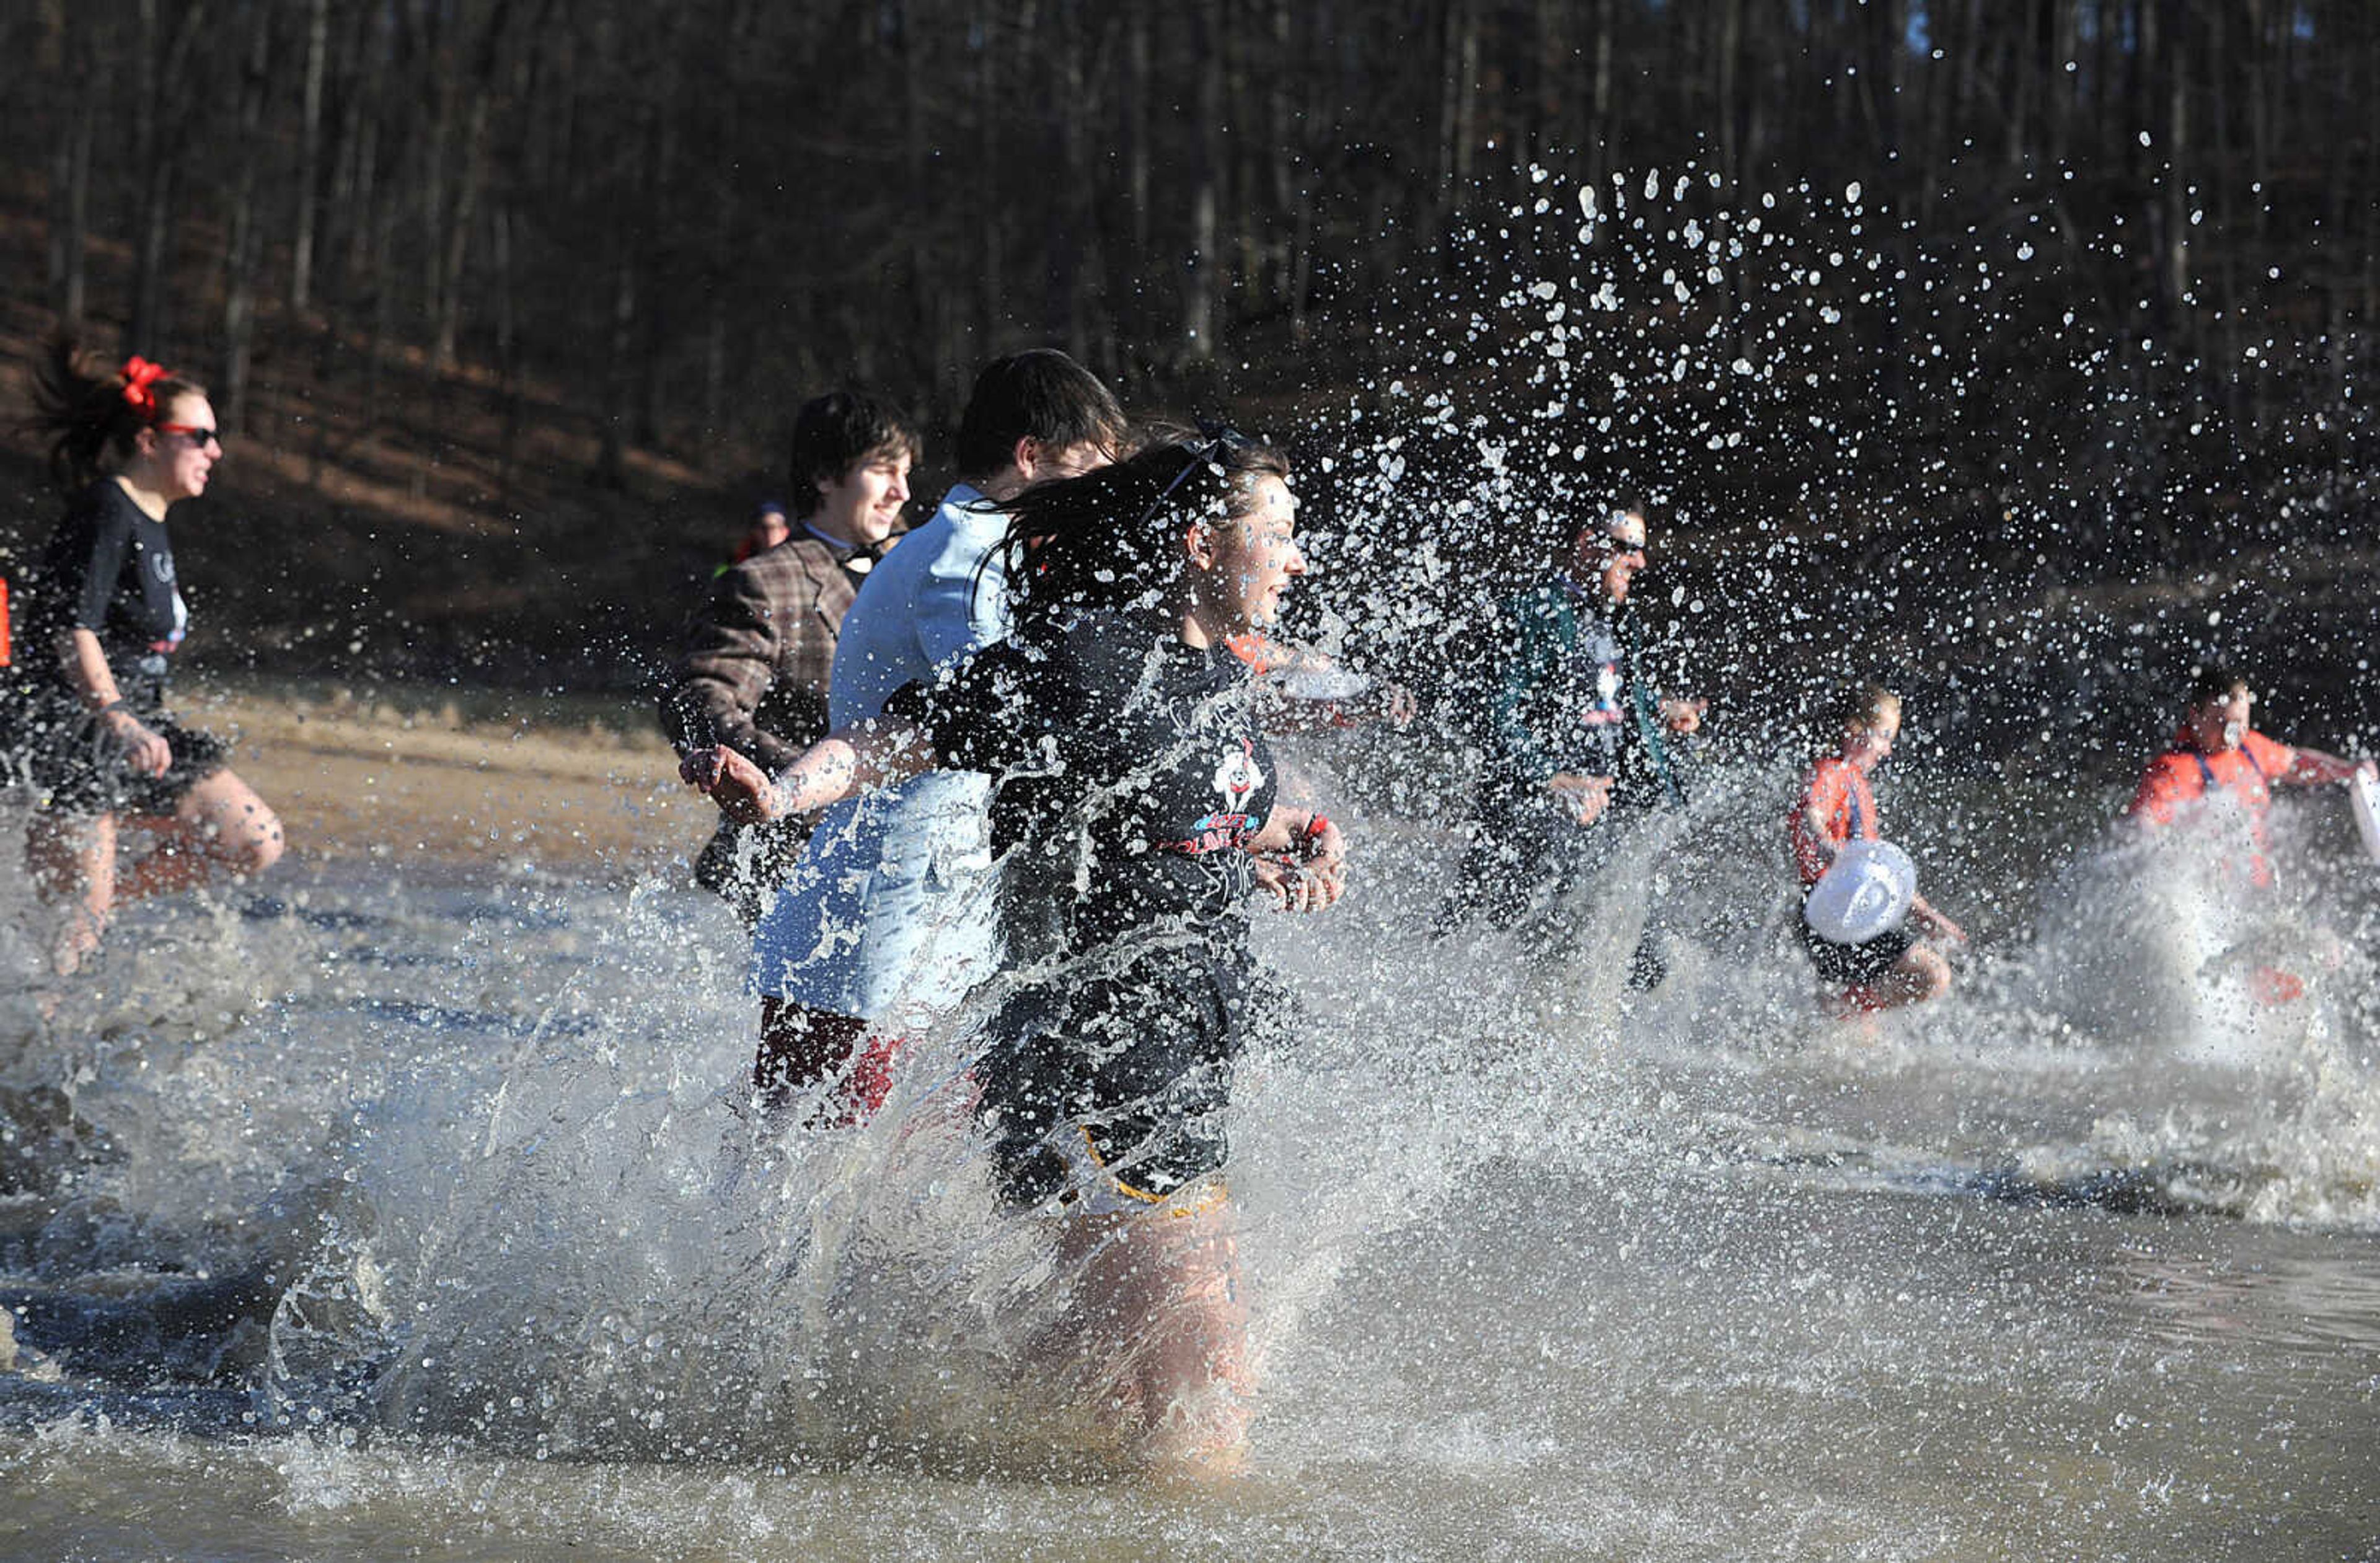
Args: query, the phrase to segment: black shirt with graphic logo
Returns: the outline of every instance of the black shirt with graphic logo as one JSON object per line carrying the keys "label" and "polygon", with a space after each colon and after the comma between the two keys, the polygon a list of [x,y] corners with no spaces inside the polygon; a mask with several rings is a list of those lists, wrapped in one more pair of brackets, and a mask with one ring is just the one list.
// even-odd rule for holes
{"label": "black shirt with graphic logo", "polygon": [[65,688],[67,675],[52,649],[59,635],[76,627],[94,633],[123,696],[139,708],[162,705],[172,656],[187,629],[187,611],[177,588],[174,558],[165,524],[144,514],[115,479],[103,478],[75,495],[27,586],[19,664],[38,679]]}
{"label": "black shirt with graphic logo", "polygon": [[990,1043],[975,1072],[1004,1192],[1015,1204],[1035,1206],[1064,1193],[1071,1174],[1059,1145],[1074,1134],[1123,1189],[1160,1199],[1222,1168],[1232,1063],[1266,991],[1249,957],[1245,903],[1256,883],[1246,842],[1262,830],[1278,794],[1274,760],[1258,725],[1249,671],[1227,651],[1187,647],[1163,624],[1119,614],[1093,614],[1043,644],[1004,643],[984,649],[934,683],[909,685],[888,701],[888,713],[920,725],[943,765],[991,774],[993,847],[1002,854],[1002,922],[1012,987],[990,1026]]}
{"label": "black shirt with graphic logo", "polygon": [[1009,640],[982,650],[935,682],[908,685],[887,703],[888,712],[921,726],[943,766],[991,775],[993,848],[1005,858],[1002,913],[1012,959],[1038,960],[1157,930],[1238,943],[1245,935],[1239,905],[1255,883],[1245,841],[1262,830],[1278,791],[1245,664],[1220,648],[1192,648],[1164,626],[1111,613],[1086,615],[1044,646]]}

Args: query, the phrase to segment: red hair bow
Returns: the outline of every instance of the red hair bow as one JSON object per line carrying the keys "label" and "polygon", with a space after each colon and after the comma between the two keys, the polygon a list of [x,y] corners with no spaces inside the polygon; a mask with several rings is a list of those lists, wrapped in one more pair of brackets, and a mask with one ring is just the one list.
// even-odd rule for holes
{"label": "red hair bow", "polygon": [[152,387],[156,382],[165,377],[166,371],[163,366],[136,356],[128,359],[121,371],[125,383],[123,390],[124,399],[146,420],[153,421],[157,412],[156,400]]}

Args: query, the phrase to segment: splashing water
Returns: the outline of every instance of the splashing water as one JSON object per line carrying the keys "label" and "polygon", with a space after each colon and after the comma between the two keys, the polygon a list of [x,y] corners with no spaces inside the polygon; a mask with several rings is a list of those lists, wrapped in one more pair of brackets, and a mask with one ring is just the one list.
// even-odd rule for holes
{"label": "splashing water", "polygon": [[[2318,802],[2282,818],[2283,895],[2245,915],[2208,891],[2220,841],[2152,846],[2111,830],[2124,760],[2070,715],[2154,735],[2142,648],[2107,599],[2021,594],[1947,556],[1921,501],[1964,480],[1909,461],[1875,392],[1872,329],[1943,265],[1868,227],[1859,188],[1752,197],[1670,170],[1565,195],[1549,178],[1499,227],[1459,237],[1402,372],[1350,407],[1308,479],[1330,529],[1305,629],[1352,660],[1409,672],[1442,699],[1437,730],[1323,734],[1300,753],[1358,838],[1357,893],[1327,917],[1261,920],[1258,942],[1297,1000],[1296,1024],[1240,1067],[1232,1181],[1263,1383],[1253,1478],[1205,1494],[1119,1482],[1099,1412],[1123,1364],[1054,1368],[1075,1281],[1044,1225],[999,1212],[969,1120],[966,1073],[987,999],[912,1043],[886,1110],[862,1129],[814,1131],[756,1115],[743,1097],[754,1025],[736,932],[720,907],[660,879],[292,871],[262,900],[139,911],[113,941],[104,974],[42,1015],[23,937],[3,939],[0,1296],[15,1324],[0,1387],[0,1474],[34,1550],[675,1556],[1551,1556],[1840,1557],[2219,1555],[2259,1534],[2276,1556],[2334,1556],[2374,1534],[2373,1298],[2380,1293],[2380,1091],[2371,957],[2380,898]],[[1485,656],[1482,606],[1527,572],[1522,539],[1559,537],[1624,487],[1653,493],[1701,557],[1663,587],[1680,666],[1730,713],[1684,809],[1617,852],[1553,957],[1506,933],[1429,938],[1478,759],[1457,717]],[[1824,1019],[1797,945],[1781,826],[1812,690],[1854,663],[1902,672],[1912,727],[1880,806],[1979,944],[1949,1000],[1869,1031]],[[1898,339],[1901,395],[1954,401],[1990,391],[1948,317]],[[1649,994],[1624,980],[1647,928],[1667,948],[1670,979]],[[2012,529],[2046,538],[2073,494],[2048,486]],[[2254,973],[2283,963],[2303,994],[2265,1003]]]}

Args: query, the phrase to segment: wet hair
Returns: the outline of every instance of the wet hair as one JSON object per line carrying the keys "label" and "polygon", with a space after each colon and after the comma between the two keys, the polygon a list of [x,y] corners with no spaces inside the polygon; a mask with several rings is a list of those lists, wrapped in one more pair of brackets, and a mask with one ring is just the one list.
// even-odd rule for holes
{"label": "wet hair", "polygon": [[54,337],[34,372],[34,413],[28,425],[49,442],[49,464],[54,479],[66,488],[79,489],[99,479],[111,464],[131,455],[140,431],[159,422],[178,398],[206,395],[203,385],[135,356],[115,370],[93,370],[73,336]]}
{"label": "wet hair", "polygon": [[2194,673],[2189,685],[2186,709],[2193,710],[2216,704],[2227,703],[2235,693],[2249,686],[2245,676],[2231,668],[2220,665],[2209,665],[2201,668]]}
{"label": "wet hair", "polygon": [[1858,727],[1871,730],[1880,723],[1888,712],[1898,715],[1903,703],[1897,694],[1879,684],[1866,683],[1843,693],[1834,704],[1835,714],[1844,728]]}
{"label": "wet hair", "polygon": [[906,455],[914,462],[921,452],[921,442],[914,425],[891,403],[863,391],[844,389],[807,401],[796,412],[792,433],[789,472],[794,517],[806,518],[817,513],[823,500],[817,485],[840,481],[852,468],[880,453]]}
{"label": "wet hair", "polygon": [[955,454],[960,475],[972,479],[994,475],[1010,462],[1018,441],[1030,437],[1057,451],[1089,442],[1113,454],[1127,429],[1124,415],[1110,388],[1066,354],[1045,347],[1007,356],[988,364],[978,375],[962,418]]}
{"label": "wet hair", "polygon": [[1188,564],[1183,540],[1190,525],[1200,520],[1239,521],[1256,509],[1256,479],[1290,477],[1287,456],[1270,445],[1227,430],[1194,433],[1172,429],[1149,431],[1143,448],[1115,464],[1080,476],[1030,487],[1001,504],[1010,520],[1003,549],[1016,633],[1026,641],[1058,629],[1083,611],[1159,609],[1162,607]]}

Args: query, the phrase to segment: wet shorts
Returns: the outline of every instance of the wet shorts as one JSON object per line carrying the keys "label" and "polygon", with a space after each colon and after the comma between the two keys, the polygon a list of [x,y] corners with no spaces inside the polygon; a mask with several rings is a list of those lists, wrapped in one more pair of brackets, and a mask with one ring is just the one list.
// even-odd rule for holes
{"label": "wet shorts", "polygon": [[1820,978],[1828,984],[1847,987],[1870,985],[1888,974],[1916,941],[1905,930],[1896,929],[1857,945],[1843,944],[1823,939],[1804,923],[1800,926],[1803,941]]}
{"label": "wet shorts", "polygon": [[998,1041],[978,1064],[978,1110],[990,1132],[998,1186],[1008,1204],[1099,1212],[1131,1208],[1201,1208],[1219,1193],[1229,1148],[1225,1127],[1234,1059],[1249,1031],[1276,1026],[1284,1000],[1242,960],[1143,960],[1119,975],[1019,993],[990,1027]]}
{"label": "wet shorts", "polygon": [[162,777],[133,771],[119,745],[96,717],[69,698],[36,697],[18,703],[8,714],[10,759],[18,775],[34,788],[42,809],[70,815],[170,816],[195,784],[227,768],[228,746],[209,733],[184,727],[160,709],[137,711],[144,726],[166,740],[172,751],[172,765]]}
{"label": "wet shorts", "polygon": [[1099,1144],[1089,1125],[1077,1123],[1063,1126],[1047,1141],[1047,1149],[1065,1167],[1066,1185],[1056,1196],[1058,1213],[1070,1216],[1103,1216],[1157,1210],[1174,1216],[1192,1216],[1212,1208],[1228,1200],[1228,1189],[1219,1171],[1202,1172],[1160,1193],[1135,1182],[1137,1168],[1120,1171],[1102,1158]]}

